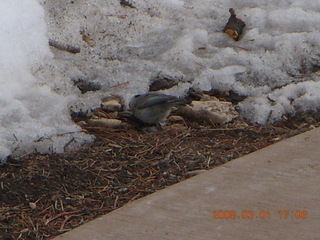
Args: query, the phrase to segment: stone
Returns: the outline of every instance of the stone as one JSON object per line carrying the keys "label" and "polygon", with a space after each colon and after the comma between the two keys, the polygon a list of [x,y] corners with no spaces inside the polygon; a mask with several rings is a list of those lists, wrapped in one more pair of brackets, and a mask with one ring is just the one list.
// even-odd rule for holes
{"label": "stone", "polygon": [[171,123],[183,123],[185,122],[183,117],[181,116],[176,115],[172,115],[168,117],[168,121]]}
{"label": "stone", "polygon": [[231,102],[227,102],[219,101],[217,98],[212,100],[204,101],[194,101],[189,105],[181,107],[176,113],[187,119],[201,123],[210,124],[214,125],[227,123],[231,121],[235,118],[239,116],[239,113],[235,109]]}
{"label": "stone", "polygon": [[116,112],[121,110],[122,109],[122,105],[119,98],[107,98],[103,100],[102,101],[101,107],[102,109],[103,110],[107,112]]}

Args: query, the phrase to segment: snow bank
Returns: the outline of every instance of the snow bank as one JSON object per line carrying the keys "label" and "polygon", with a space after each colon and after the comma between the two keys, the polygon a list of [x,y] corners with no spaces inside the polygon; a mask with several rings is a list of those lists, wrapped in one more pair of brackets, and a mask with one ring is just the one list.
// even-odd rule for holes
{"label": "snow bank", "polygon": [[[1,2],[0,15],[0,30],[1,34],[0,55],[0,67],[1,71],[0,80],[1,91],[0,102],[1,109],[0,114],[0,159],[4,160],[14,151],[20,154],[35,150],[36,147],[38,152],[63,152],[63,147],[72,138],[69,133],[82,131],[70,121],[68,105],[75,97],[65,97],[54,92],[46,83],[52,81],[49,79],[38,79],[34,76],[34,72],[39,70],[41,63],[52,57],[52,54],[49,49],[44,18],[44,10],[36,0],[5,0]],[[57,141],[53,141],[51,137],[57,138],[57,135],[61,135],[60,144],[56,144]],[[81,138],[80,134],[75,134],[73,138]]]}
{"label": "snow bank", "polygon": [[[124,97],[126,104],[134,94],[147,91],[150,79],[159,73],[175,76],[185,80],[176,87],[165,92],[181,96],[191,87],[206,90],[214,88],[224,91],[232,90],[248,98],[238,106],[242,116],[250,121],[261,124],[280,119],[283,114],[294,113],[298,108],[292,102],[283,90],[284,98],[275,104],[269,97],[278,89],[291,84],[298,88],[302,87],[299,82],[309,81],[316,84],[319,80],[319,72],[314,71],[314,67],[320,65],[320,42],[319,25],[320,15],[319,11],[320,3],[315,1],[283,0],[258,1],[250,0],[241,1],[229,0],[204,1],[198,2],[187,0],[173,0],[159,1],[151,0],[131,1],[136,8],[121,7],[118,1],[108,1],[96,0],[88,6],[84,0],[71,3],[48,3],[44,6],[51,14],[50,37],[66,42],[82,45],[82,53],[76,57],[72,56],[67,57],[67,74],[71,79],[73,74],[70,69],[76,70],[84,78],[99,82],[102,86],[104,94],[114,93],[112,86],[122,86],[115,91]],[[230,7],[236,8],[237,16],[246,22],[246,33],[238,43],[234,41],[221,31],[228,20]],[[79,33],[81,29],[85,30],[96,43],[93,48],[81,42]],[[309,105],[310,101],[306,98],[300,98],[299,105]],[[57,52],[56,56],[66,59],[65,54]],[[67,35],[61,29],[70,29]],[[299,109],[308,109],[311,107],[304,106]],[[315,101],[311,106],[317,106]]]}
{"label": "snow bank", "polygon": [[[1,55],[1,71],[0,82],[3,92],[0,98],[2,109],[0,113],[1,125],[0,133],[1,159],[13,151],[21,153],[36,148],[42,151],[62,152],[72,143],[76,146],[90,140],[80,133],[80,129],[71,122],[69,115],[70,109],[85,111],[98,106],[102,97],[112,94],[122,95],[126,104],[134,94],[148,91],[150,79],[160,73],[178,77],[183,80],[179,85],[165,92],[176,95],[184,95],[190,87],[206,90],[214,88],[224,91],[231,90],[248,97],[238,105],[242,116],[252,122],[263,124],[280,119],[282,115],[298,111],[315,110],[320,105],[319,90],[320,41],[319,25],[320,19],[320,2],[311,0],[304,1],[296,0],[270,1],[256,0],[205,0],[201,1],[181,0],[167,0],[163,1],[149,0],[131,1],[136,8],[123,7],[115,0],[40,1],[41,5],[35,0],[3,0],[0,12],[0,30],[2,34]],[[235,8],[238,17],[246,22],[245,34],[237,43],[221,32],[228,19],[230,6]],[[50,53],[47,42],[49,38],[81,48],[80,54],[71,54],[52,48]],[[79,79],[102,85],[100,91],[81,94],[71,81]],[[95,44],[90,45],[82,40],[81,31],[86,33]],[[48,26],[48,37],[46,31],[46,22]]]}

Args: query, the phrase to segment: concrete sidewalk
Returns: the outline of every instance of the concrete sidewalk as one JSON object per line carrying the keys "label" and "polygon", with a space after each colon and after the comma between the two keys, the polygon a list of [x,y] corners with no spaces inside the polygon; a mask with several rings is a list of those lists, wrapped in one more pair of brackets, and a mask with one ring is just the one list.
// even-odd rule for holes
{"label": "concrete sidewalk", "polygon": [[[280,142],[211,170],[138,200],[69,232],[55,238],[55,240],[151,240],[181,239],[186,240],[230,239],[245,240],[251,239],[260,240],[294,239],[307,240],[320,239],[320,128],[308,132]],[[220,210],[224,212],[212,212]],[[215,217],[223,219],[212,219]]]}

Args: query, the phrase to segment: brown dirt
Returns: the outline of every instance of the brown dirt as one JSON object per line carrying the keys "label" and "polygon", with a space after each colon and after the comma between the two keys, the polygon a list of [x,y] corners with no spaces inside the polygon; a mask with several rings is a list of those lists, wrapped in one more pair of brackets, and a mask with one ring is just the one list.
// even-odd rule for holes
{"label": "brown dirt", "polygon": [[22,161],[10,160],[7,164],[0,167],[0,240],[19,239],[50,239],[57,235],[70,230],[99,216],[121,207],[125,204],[197,174],[267,146],[283,139],[311,129],[319,125],[319,117],[315,114],[302,114],[269,126],[255,126],[241,127],[235,123],[217,127],[173,125],[162,128],[155,133],[149,133],[137,128],[118,130],[95,128],[87,128],[89,132],[97,136],[97,140],[91,147],[74,152],[56,155],[34,155],[25,157]]}

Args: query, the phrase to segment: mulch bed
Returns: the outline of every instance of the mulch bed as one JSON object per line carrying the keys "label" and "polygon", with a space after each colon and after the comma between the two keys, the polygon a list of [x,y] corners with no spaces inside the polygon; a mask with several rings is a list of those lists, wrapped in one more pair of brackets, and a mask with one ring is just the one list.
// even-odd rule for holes
{"label": "mulch bed", "polygon": [[155,132],[145,132],[141,128],[115,129],[89,128],[85,130],[97,136],[97,141],[90,147],[76,152],[54,155],[33,155],[25,157],[23,161],[11,160],[5,165],[0,167],[0,239],[51,239],[57,235],[70,230],[93,219],[116,209],[127,203],[186,179],[199,173],[215,167],[289,137],[319,126],[319,114],[301,114],[269,126],[254,126],[240,127],[236,124],[214,127],[203,126],[191,127],[183,124],[167,126]]}

